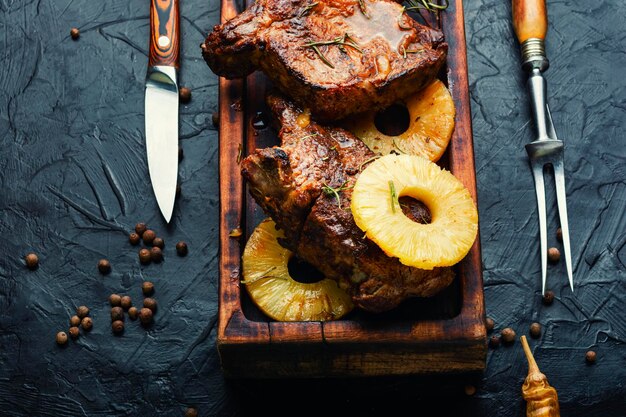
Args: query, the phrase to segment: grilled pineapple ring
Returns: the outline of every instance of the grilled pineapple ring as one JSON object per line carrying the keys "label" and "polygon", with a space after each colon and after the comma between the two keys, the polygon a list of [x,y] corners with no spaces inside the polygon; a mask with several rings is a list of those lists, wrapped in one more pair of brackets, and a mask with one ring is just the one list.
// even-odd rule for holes
{"label": "grilled pineapple ring", "polygon": [[436,162],[440,159],[448,146],[455,126],[455,105],[447,88],[440,80],[436,80],[427,87],[404,101],[409,113],[409,128],[403,133],[396,136],[389,136],[382,133],[376,128],[375,123],[376,112],[370,112],[346,123],[346,128],[358,137],[374,152],[381,155],[392,153],[419,155]]}
{"label": "grilled pineapple ring", "polygon": [[284,248],[279,244],[277,239],[284,236],[282,231],[277,231],[274,222],[270,219],[266,219],[258,225],[247,242],[243,255],[243,282],[253,302],[267,315],[276,321],[324,321],[338,319],[352,310],[353,306],[350,296],[343,290],[338,287],[336,281],[327,278],[314,283],[301,283],[294,280],[289,274],[288,263],[293,256],[292,252]]}
{"label": "grilled pineapple ring", "polygon": [[[451,266],[463,259],[475,241],[478,228],[478,216],[476,207],[469,192],[460,181],[448,171],[442,169],[436,164],[418,156],[390,154],[379,158],[366,167],[357,179],[353,191],[351,203],[352,213],[357,226],[389,256],[397,257],[403,264],[423,269],[432,269],[436,267]],[[421,224],[413,221],[404,214],[398,202],[398,197],[410,196],[423,202],[430,210],[432,219],[430,224]]]}

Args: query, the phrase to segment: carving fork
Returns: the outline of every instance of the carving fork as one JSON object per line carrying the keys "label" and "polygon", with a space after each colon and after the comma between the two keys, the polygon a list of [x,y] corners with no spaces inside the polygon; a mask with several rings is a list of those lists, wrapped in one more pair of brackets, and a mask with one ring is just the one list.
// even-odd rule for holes
{"label": "carving fork", "polygon": [[521,48],[522,66],[529,74],[527,85],[530,95],[531,111],[536,125],[537,137],[534,141],[525,146],[534,177],[538,207],[541,250],[542,274],[542,294],[545,294],[547,269],[547,219],[545,197],[544,174],[544,167],[553,166],[555,182],[557,202],[562,233],[562,238],[567,271],[570,286],[573,292],[573,281],[566,199],[563,150],[564,146],[562,141],[558,139],[553,124],[547,101],[547,87],[542,72],[548,69],[549,63],[546,57],[544,42],[547,30],[547,16],[545,0],[512,0],[513,25]]}

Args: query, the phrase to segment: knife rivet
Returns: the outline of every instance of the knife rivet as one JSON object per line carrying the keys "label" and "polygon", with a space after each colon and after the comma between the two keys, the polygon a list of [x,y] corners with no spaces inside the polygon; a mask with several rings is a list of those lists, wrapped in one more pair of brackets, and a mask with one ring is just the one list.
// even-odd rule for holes
{"label": "knife rivet", "polygon": [[170,39],[167,36],[163,35],[158,38],[158,45],[160,48],[164,48],[168,47],[170,43]]}

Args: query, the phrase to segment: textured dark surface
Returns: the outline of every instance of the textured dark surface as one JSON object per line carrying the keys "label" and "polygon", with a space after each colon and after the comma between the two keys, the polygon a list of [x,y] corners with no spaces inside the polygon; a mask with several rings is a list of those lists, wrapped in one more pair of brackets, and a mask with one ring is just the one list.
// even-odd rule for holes
{"label": "textured dark surface", "polygon": [[[181,107],[181,142],[185,155],[180,166],[182,192],[169,228],[161,221],[147,175],[143,134],[143,87],[148,45],[148,2],[78,0],[36,1],[0,0],[0,335],[0,416],[179,416],[190,405],[197,406],[201,416],[248,415],[390,415],[394,408],[412,409],[415,415],[433,406],[439,415],[525,416],[520,388],[527,369],[519,342],[489,351],[485,374],[472,376],[343,381],[224,382],[215,349],[217,230],[217,135],[210,118],[217,105],[217,80],[201,59],[199,44],[219,18],[218,1],[182,0],[182,38],[181,84],[193,88],[192,102]],[[622,70],[626,65],[626,4],[619,2],[547,1],[550,21],[546,50],[553,66],[546,73],[552,112],[558,135],[566,141],[566,168],[576,292],[568,290],[563,262],[549,268],[548,286],[557,294],[552,306],[541,305],[537,218],[533,184],[523,147],[532,137],[524,75],[519,68],[518,48],[511,28],[509,1],[476,0],[465,3],[487,315],[495,319],[497,332],[508,325],[523,335],[534,320],[543,324],[541,339],[529,339],[539,365],[558,392],[563,416],[626,416],[626,215],[626,140],[622,130],[626,120],[626,89]],[[127,319],[125,333],[117,338],[111,334],[107,296],[113,292],[131,295],[136,305],[142,301],[140,282],[153,280],[159,305],[154,325],[147,330]],[[126,235],[137,221],[145,221],[165,239],[165,262],[142,267]],[[80,304],[90,306],[95,328],[64,348],[56,347],[54,333],[67,329],[69,318]],[[31,249],[40,255],[40,268],[29,272],[21,259]],[[550,245],[557,245],[554,200],[550,193]],[[112,262],[112,274],[101,277],[96,264],[104,256]],[[191,251],[185,259],[175,255],[174,243],[185,239]],[[597,363],[588,366],[583,358],[588,349],[597,351]],[[74,42],[68,35],[72,26],[81,28],[81,38]],[[473,397],[463,393],[466,382],[478,387]]]}

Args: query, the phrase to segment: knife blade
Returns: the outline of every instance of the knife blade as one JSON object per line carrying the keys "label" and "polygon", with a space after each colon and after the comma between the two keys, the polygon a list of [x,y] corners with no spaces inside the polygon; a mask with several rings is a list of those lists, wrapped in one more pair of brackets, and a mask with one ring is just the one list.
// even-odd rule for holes
{"label": "knife blade", "polygon": [[179,11],[178,0],[150,0],[150,34],[149,59],[145,90],[145,128],[147,160],[153,191],[164,219],[169,223],[173,214],[178,173],[178,121],[179,101],[177,75],[179,64]]}

